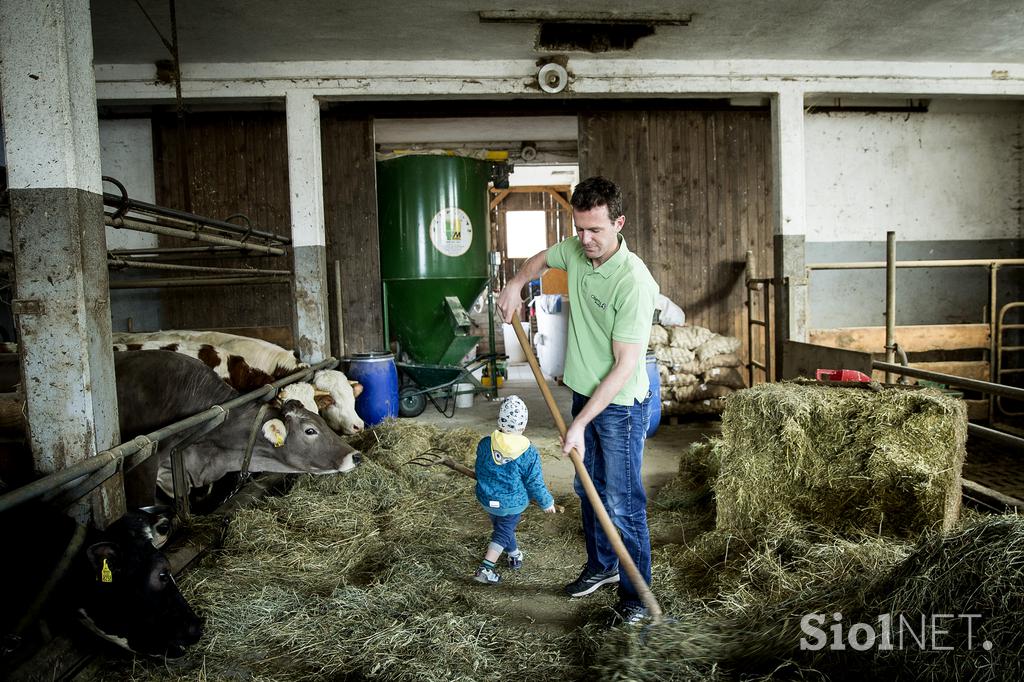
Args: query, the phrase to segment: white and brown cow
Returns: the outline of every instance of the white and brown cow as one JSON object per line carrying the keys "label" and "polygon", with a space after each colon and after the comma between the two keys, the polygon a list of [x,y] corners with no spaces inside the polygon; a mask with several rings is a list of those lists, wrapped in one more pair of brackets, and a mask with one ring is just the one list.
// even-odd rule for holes
{"label": "white and brown cow", "polygon": [[[239,395],[199,360],[159,349],[115,354],[115,369],[121,437],[124,442],[197,413],[213,405],[226,403]],[[360,454],[337,435],[318,414],[304,409],[297,401],[288,401],[279,407],[270,406],[258,426],[261,437],[255,439],[248,470],[256,472],[332,474],[350,472],[359,464]],[[231,410],[222,424],[186,447],[182,454],[189,488],[202,488],[215,483],[230,473],[240,471],[253,419],[258,415],[259,404],[250,403]],[[187,435],[183,433],[160,440],[158,453],[130,471],[125,478],[126,495],[131,506],[140,507],[155,504],[158,489],[172,495],[170,450]]]}
{"label": "white and brown cow", "polygon": [[[220,332],[184,330],[165,330],[140,333],[115,332],[112,336],[117,350],[122,343],[125,349],[159,349],[170,350],[198,358],[211,367],[231,386],[242,392],[254,389],[308,366],[298,360],[294,353],[263,340]],[[342,372],[335,370],[319,370],[313,377],[313,387],[329,395],[329,400],[325,397],[314,397],[316,408],[332,429],[350,435],[362,430],[365,424],[355,411],[355,399],[363,389],[359,383],[348,379]],[[299,400],[313,411],[313,403],[308,400],[308,390],[295,383],[295,388],[286,388],[286,396]]]}

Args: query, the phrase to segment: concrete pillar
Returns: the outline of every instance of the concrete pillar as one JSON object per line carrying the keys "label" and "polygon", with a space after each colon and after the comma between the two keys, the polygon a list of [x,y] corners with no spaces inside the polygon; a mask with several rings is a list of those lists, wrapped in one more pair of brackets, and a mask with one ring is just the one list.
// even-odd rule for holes
{"label": "concrete pillar", "polygon": [[328,274],[326,261],[319,101],[309,92],[289,92],[286,96],[287,138],[289,166],[289,188],[294,264],[295,317],[294,324],[297,351],[304,362],[316,363],[331,355],[328,327]]}
{"label": "concrete pillar", "polygon": [[[119,438],[111,332],[99,148],[89,4],[87,0],[0,0],[0,84],[9,178],[16,293],[13,306],[22,347],[21,364],[31,443],[37,470],[44,473],[58,470],[113,446]],[[100,526],[124,514],[123,485],[119,474],[94,493],[90,500],[93,516]]]}
{"label": "concrete pillar", "polygon": [[774,179],[773,186],[774,230],[775,324],[775,357],[776,379],[782,375],[782,348],[785,340],[807,341],[807,277],[805,265],[806,207],[806,191],[803,96],[802,90],[794,88],[781,90],[772,96],[772,144]]}

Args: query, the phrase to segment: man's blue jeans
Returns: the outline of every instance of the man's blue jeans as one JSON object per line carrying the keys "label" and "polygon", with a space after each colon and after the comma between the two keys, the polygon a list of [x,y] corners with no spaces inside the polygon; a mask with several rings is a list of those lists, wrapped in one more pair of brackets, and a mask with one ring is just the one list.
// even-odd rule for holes
{"label": "man's blue jeans", "polygon": [[[648,585],[651,581],[651,554],[646,505],[647,500],[641,476],[644,443],[649,422],[649,401],[653,398],[649,395],[642,403],[637,401],[631,406],[610,404],[586,427],[584,464],[629,554]],[[592,570],[608,571],[618,568],[618,559],[577,476],[573,487],[581,499],[582,519],[588,558],[588,567]],[[639,596],[623,570],[620,574],[619,600],[639,602]],[[573,392],[572,417],[576,416],[588,401],[589,397]]]}

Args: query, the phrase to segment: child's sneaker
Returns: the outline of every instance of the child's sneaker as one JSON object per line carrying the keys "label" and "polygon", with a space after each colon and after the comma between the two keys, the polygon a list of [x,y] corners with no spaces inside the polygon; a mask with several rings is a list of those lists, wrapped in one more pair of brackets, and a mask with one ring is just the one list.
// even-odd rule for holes
{"label": "child's sneaker", "polygon": [[500,580],[500,576],[492,569],[482,566],[477,569],[477,570],[473,578],[478,582],[485,584],[497,584]]}
{"label": "child's sneaker", "polygon": [[514,571],[519,571],[522,567],[524,554],[521,549],[507,554],[507,562],[510,569]]}

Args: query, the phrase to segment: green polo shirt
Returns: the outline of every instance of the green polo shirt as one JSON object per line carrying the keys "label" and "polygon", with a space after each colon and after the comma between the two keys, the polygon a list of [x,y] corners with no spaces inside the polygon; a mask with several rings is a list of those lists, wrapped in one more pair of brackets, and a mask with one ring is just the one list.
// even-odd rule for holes
{"label": "green polo shirt", "polygon": [[621,405],[632,405],[634,400],[644,400],[649,389],[645,357],[651,329],[658,286],[643,261],[628,250],[624,238],[619,234],[619,249],[596,270],[580,244],[578,237],[569,238],[549,248],[546,259],[549,267],[567,270],[570,304],[570,317],[565,368],[563,382],[577,393],[590,396],[615,364],[611,341],[640,344],[642,349],[633,373],[612,402]]}

